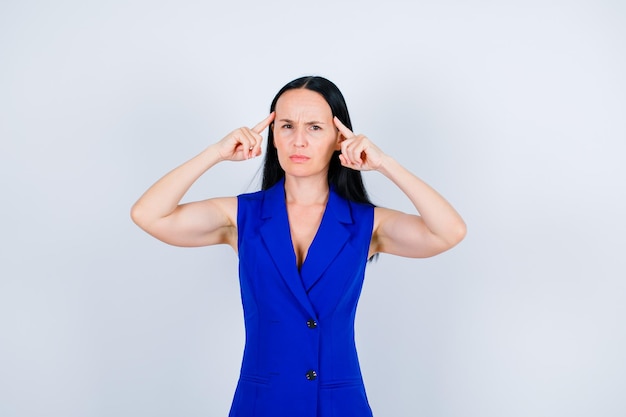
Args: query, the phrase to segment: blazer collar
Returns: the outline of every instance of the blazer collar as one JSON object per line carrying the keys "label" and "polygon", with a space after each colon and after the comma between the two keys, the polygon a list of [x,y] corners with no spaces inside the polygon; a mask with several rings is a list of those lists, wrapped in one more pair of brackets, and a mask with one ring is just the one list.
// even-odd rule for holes
{"label": "blazer collar", "polygon": [[[284,177],[274,185],[265,191],[262,207],[262,211],[261,215],[262,219],[267,219],[272,217],[282,211],[286,212],[286,206],[284,184]],[[338,221],[345,224],[352,224],[353,220],[351,210],[348,201],[344,199],[336,193],[334,186],[331,185],[325,216],[330,209],[334,218]]]}
{"label": "blazer collar", "polygon": [[264,221],[260,229],[261,236],[267,246],[269,253],[282,277],[293,294],[310,314],[315,318],[315,312],[307,294],[323,275],[325,271],[336,257],[347,242],[350,236],[348,225],[354,223],[349,202],[337,195],[333,187],[331,187],[327,204],[318,230],[314,238],[300,271],[298,271],[293,244],[291,237],[285,199],[284,178],[265,192],[261,209],[261,217]]}

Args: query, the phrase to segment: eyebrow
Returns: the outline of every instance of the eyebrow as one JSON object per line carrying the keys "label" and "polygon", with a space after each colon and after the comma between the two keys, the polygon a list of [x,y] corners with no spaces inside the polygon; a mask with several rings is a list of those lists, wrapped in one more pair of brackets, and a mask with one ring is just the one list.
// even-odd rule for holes
{"label": "eyebrow", "polygon": [[[317,121],[311,121],[304,123],[307,125],[321,125],[326,124],[325,122]],[[279,122],[295,123],[292,120],[288,119],[280,119]]]}

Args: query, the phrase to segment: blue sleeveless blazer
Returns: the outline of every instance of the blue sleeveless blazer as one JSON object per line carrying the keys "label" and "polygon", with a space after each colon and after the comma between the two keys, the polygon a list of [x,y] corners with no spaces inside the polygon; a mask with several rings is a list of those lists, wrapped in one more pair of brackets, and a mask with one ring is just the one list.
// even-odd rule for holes
{"label": "blue sleeveless blazer", "polygon": [[298,270],[288,222],[284,190],[284,179],[268,190],[238,196],[238,237],[240,285],[246,333],[246,339],[240,375],[229,416],[234,417],[371,417],[372,413],[365,393],[354,340],[354,321],[357,304],[361,291],[373,225],[374,206],[351,202],[342,198],[331,188],[328,201],[321,223],[302,266]]}

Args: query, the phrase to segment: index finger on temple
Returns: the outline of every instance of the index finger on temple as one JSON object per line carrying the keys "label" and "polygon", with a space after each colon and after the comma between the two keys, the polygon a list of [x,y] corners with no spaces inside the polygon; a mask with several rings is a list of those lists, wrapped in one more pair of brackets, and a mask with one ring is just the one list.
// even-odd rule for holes
{"label": "index finger on temple", "polygon": [[265,119],[252,128],[253,131],[259,134],[263,132],[272,122],[273,121],[275,116],[275,112],[271,112]]}
{"label": "index finger on temple", "polygon": [[346,138],[348,138],[354,136],[354,133],[341,122],[338,117],[335,116],[333,120],[336,126],[342,135]]}

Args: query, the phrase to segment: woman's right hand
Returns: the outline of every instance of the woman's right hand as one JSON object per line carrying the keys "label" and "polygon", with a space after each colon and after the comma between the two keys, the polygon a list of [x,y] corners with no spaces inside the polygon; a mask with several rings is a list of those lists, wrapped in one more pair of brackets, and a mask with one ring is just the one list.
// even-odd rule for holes
{"label": "woman's right hand", "polygon": [[252,128],[242,127],[233,131],[216,143],[217,150],[222,160],[239,161],[246,160],[260,155],[262,151],[261,147],[263,139],[261,134],[273,121],[275,116],[275,112],[271,112],[269,116]]}

